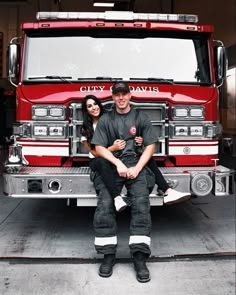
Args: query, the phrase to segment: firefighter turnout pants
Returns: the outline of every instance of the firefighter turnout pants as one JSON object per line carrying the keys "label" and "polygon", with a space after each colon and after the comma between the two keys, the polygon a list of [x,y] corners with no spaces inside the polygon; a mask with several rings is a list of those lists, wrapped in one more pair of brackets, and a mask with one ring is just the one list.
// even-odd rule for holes
{"label": "firefighter turnout pants", "polygon": [[[114,176],[116,180],[116,184],[120,193],[125,184],[127,191],[127,197],[129,198],[131,205],[130,233],[129,244],[131,255],[138,251],[145,253],[148,257],[151,253],[150,248],[151,237],[150,239],[151,229],[151,225],[150,204],[149,195],[152,190],[155,183],[155,178],[151,171],[145,168],[141,171],[136,179],[127,179],[119,176],[114,166]],[[94,179],[94,184],[98,197],[97,206],[94,217],[95,243],[95,247],[98,253],[103,254],[115,254],[117,246],[117,232],[116,213],[114,205],[114,200],[107,190],[100,176],[96,175]],[[135,166],[138,160],[139,159],[133,156],[122,158],[122,160],[127,167]]]}

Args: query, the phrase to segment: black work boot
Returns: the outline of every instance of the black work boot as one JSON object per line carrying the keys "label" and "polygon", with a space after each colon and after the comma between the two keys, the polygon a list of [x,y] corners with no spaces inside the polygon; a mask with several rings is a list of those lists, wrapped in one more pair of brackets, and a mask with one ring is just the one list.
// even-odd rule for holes
{"label": "black work boot", "polygon": [[136,277],[138,281],[143,283],[146,282],[150,281],[150,274],[148,269],[146,265],[146,254],[143,253],[139,251],[138,251],[133,254],[134,263],[134,268],[136,272]]}
{"label": "black work boot", "polygon": [[109,277],[111,276],[113,271],[113,267],[115,264],[115,254],[105,254],[104,257],[103,261],[99,268],[99,275],[102,277]]}

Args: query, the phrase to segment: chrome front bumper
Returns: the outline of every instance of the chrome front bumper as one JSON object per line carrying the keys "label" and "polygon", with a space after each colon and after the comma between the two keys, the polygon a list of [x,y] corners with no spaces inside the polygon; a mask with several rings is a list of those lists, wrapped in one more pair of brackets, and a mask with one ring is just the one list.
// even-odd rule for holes
{"label": "chrome front bumper", "polygon": [[[3,190],[5,195],[14,198],[38,198],[77,199],[77,206],[96,206],[97,201],[96,194],[93,184],[90,179],[90,167],[74,167],[70,168],[50,167],[22,167],[13,172],[3,174]],[[234,171],[221,166],[215,167],[165,167],[160,169],[170,186],[178,191],[189,192],[197,196],[204,196],[210,193],[217,196],[229,195],[234,193],[234,181],[233,179]],[[159,206],[163,205],[163,196],[156,195],[156,186],[150,196],[150,201],[152,206]],[[124,188],[123,194],[127,194]]]}

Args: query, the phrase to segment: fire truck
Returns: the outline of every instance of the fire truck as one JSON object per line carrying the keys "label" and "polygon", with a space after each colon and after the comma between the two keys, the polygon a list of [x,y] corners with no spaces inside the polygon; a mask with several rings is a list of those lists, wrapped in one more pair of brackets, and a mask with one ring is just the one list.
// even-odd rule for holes
{"label": "fire truck", "polygon": [[[158,140],[154,154],[155,159],[169,185],[182,192],[189,192],[194,196],[204,197],[210,194],[217,196],[225,196],[234,193],[234,171],[218,164],[218,150],[222,129],[219,120],[219,89],[222,85],[226,74],[227,62],[226,52],[222,42],[212,39],[213,25],[199,25],[197,15],[175,14],[136,13],[129,11],[108,11],[106,12],[37,12],[37,21],[22,23],[22,36],[12,39],[9,45],[9,80],[16,88],[16,123],[13,127],[13,143],[9,148],[9,156],[5,165],[4,180],[4,195],[15,198],[35,198],[76,200],[78,206],[96,206],[96,193],[90,178],[90,174],[88,153],[81,142],[82,111],[81,100],[88,94],[97,95],[107,112],[113,107],[111,88],[115,80],[128,82],[132,95],[132,106],[146,112],[150,119]],[[163,196],[156,194],[156,187],[150,195],[151,206],[163,206]]]}

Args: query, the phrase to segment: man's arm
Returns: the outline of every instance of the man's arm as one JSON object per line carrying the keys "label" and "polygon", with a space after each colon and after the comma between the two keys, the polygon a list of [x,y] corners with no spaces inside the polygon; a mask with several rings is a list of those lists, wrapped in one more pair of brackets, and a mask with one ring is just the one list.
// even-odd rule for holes
{"label": "man's arm", "polygon": [[145,147],[143,152],[138,162],[135,167],[130,167],[127,172],[127,177],[131,179],[133,179],[137,177],[140,172],[145,166],[152,156],[155,150],[155,144],[151,144]]}
{"label": "man's arm", "polygon": [[98,145],[96,145],[96,149],[97,155],[104,158],[110,162],[114,165],[116,166],[118,174],[122,177],[126,177],[127,176],[127,172],[128,168],[124,165],[122,161],[121,161],[117,158],[106,148],[102,146]]}

